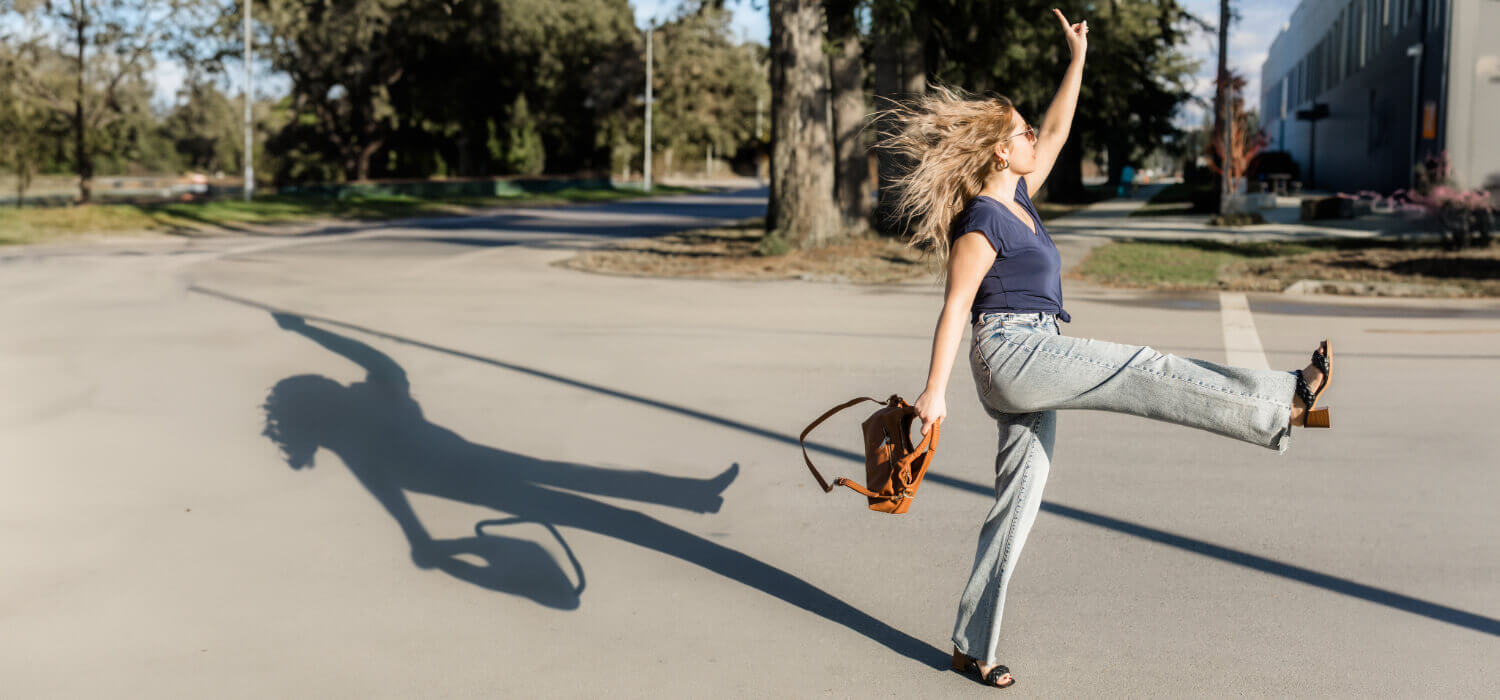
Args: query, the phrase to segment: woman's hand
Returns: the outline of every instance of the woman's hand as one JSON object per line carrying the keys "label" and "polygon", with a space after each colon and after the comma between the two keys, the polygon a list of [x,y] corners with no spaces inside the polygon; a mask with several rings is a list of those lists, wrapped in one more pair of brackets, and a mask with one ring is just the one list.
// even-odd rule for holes
{"label": "woman's hand", "polygon": [[1086,20],[1077,24],[1070,24],[1063,14],[1059,9],[1054,8],[1054,12],[1062,25],[1072,57],[1076,60],[1083,58],[1087,48],[1087,37],[1088,29]]}
{"label": "woman's hand", "polygon": [[939,423],[946,415],[946,409],[945,398],[943,394],[928,391],[924,391],[917,399],[914,405],[917,412],[917,416],[922,422],[922,436],[926,435],[930,426]]}

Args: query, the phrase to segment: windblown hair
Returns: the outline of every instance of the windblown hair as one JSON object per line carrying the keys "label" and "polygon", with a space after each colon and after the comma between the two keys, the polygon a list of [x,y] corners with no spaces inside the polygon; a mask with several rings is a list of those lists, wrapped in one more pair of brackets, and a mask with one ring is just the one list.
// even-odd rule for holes
{"label": "windblown hair", "polygon": [[893,215],[896,220],[907,222],[908,246],[932,250],[943,263],[949,256],[949,229],[955,216],[982,190],[986,181],[999,166],[992,150],[997,143],[1010,138],[1014,106],[1008,98],[1001,96],[979,98],[957,88],[935,84],[927,94],[874,115],[876,120],[888,123],[886,134],[875,146],[905,157],[907,170],[895,181],[896,199]]}

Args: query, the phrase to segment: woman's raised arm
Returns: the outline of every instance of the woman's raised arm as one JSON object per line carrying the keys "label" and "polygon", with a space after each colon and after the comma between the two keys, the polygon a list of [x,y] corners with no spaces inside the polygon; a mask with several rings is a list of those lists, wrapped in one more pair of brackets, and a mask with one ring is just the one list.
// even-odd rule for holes
{"label": "woman's raised arm", "polygon": [[1070,25],[1060,10],[1054,9],[1054,13],[1062,25],[1071,54],[1071,60],[1058,91],[1047,111],[1039,133],[1036,149],[1037,166],[1035,171],[1026,177],[1028,189],[1032,194],[1038,191],[1050,173],[1068,136],[1080,89],[1087,45],[1087,21]]}

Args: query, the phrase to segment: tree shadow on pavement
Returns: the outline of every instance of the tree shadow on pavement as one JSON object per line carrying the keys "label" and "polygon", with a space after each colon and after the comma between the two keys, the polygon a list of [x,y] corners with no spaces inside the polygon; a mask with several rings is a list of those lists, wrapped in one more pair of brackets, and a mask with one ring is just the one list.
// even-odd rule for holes
{"label": "tree shadow on pavement", "polygon": [[[610,505],[573,492],[628,499],[706,513],[716,512],[722,503],[721,493],[738,475],[738,464],[710,479],[695,479],[545,460],[473,443],[425,418],[411,394],[405,371],[388,356],[354,339],[308,324],[302,316],[272,311],[278,326],[303,336],[365,368],[365,379],[348,385],[312,373],[287,377],[274,384],[266,401],[264,435],[278,444],[292,469],[310,468],[318,448],[332,450],[398,523],[409,542],[414,563],[421,568],[435,568],[479,587],[522,596],[558,610],[577,608],[584,586],[583,569],[555,527],[572,527],[604,535],[687,561],[844,626],[908,657],[940,668],[947,659],[942,651],[892,627],[786,571],[633,510]],[[408,502],[408,491],[495,509],[515,517],[478,523],[475,536],[437,541],[428,532]],[[574,579],[536,542],[486,532],[487,528],[520,522],[538,523],[549,530],[569,556]]]}

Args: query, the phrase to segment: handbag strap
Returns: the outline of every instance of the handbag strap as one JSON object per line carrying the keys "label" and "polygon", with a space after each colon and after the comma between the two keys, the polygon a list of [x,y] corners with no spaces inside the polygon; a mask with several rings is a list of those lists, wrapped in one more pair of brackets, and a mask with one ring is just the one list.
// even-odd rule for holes
{"label": "handbag strap", "polygon": [[[937,420],[927,430],[922,439],[913,451],[912,455],[921,455],[925,454],[930,460],[931,453],[935,452],[939,440],[939,436],[942,420]],[[911,484],[909,480],[902,479],[903,485],[909,487]],[[905,476],[911,477],[909,470]]]}
{"label": "handbag strap", "polygon": [[844,485],[869,497],[878,497],[878,496],[842,477],[836,478],[832,486],[825,480],[811,462],[806,450],[805,439],[810,432],[825,420],[838,412],[864,401],[870,401],[878,404],[885,403],[869,397],[859,397],[839,405],[829,410],[806,427],[799,438],[806,464],[819,484],[826,493],[831,492],[836,485]]}

